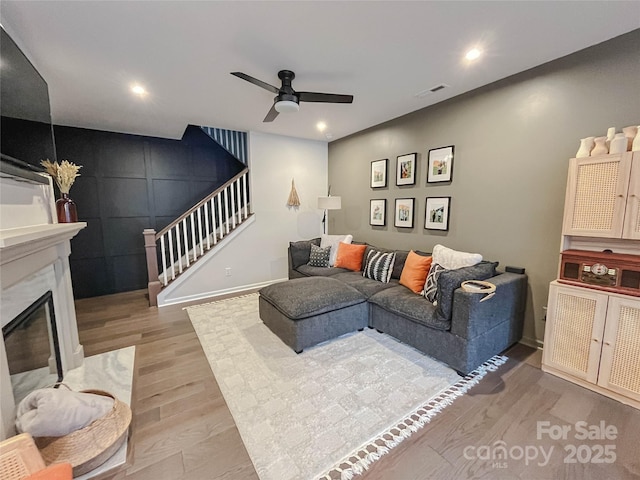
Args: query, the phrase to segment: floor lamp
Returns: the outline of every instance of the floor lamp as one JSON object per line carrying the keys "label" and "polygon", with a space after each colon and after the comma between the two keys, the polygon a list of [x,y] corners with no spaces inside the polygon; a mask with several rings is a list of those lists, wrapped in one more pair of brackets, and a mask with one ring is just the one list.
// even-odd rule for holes
{"label": "floor lamp", "polygon": [[324,215],[322,220],[323,226],[323,233],[327,234],[326,230],[327,210],[337,210],[341,209],[341,196],[330,196],[330,195],[326,197],[318,197],[318,208],[324,210]]}

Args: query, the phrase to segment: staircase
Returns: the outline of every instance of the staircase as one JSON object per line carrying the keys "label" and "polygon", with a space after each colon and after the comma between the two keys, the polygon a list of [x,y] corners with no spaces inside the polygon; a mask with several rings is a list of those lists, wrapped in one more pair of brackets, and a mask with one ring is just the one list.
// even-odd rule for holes
{"label": "staircase", "polygon": [[248,177],[249,170],[246,168],[181,215],[158,233],[153,229],[143,230],[149,282],[148,286],[150,306],[156,306],[159,292],[174,281],[208,253],[220,246],[223,239],[228,240],[239,231],[239,227],[249,220],[252,216],[249,200]]}

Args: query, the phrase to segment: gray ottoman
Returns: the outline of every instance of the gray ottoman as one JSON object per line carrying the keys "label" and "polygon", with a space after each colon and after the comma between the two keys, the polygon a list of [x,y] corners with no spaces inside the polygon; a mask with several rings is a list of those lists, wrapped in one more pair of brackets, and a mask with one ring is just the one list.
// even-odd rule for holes
{"label": "gray ottoman", "polygon": [[280,283],[273,284],[259,290],[259,311],[261,320],[286,344],[297,353],[301,353],[303,349],[350,332],[364,329],[368,323],[368,304],[365,297],[357,290],[335,279],[328,277],[309,277],[295,279]]}

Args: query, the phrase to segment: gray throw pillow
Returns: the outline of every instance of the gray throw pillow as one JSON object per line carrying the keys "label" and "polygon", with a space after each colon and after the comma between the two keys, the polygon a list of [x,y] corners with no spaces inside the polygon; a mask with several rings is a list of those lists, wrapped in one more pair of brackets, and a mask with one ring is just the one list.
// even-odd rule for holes
{"label": "gray throw pillow", "polygon": [[379,281],[384,283],[388,283],[391,277],[392,272],[395,259],[395,252],[388,252],[386,253],[369,249],[365,262],[363,273],[364,277]]}
{"label": "gray throw pillow", "polygon": [[311,243],[310,249],[310,253],[308,265],[315,267],[322,267],[329,268],[329,263],[331,248],[330,246],[323,248]]}

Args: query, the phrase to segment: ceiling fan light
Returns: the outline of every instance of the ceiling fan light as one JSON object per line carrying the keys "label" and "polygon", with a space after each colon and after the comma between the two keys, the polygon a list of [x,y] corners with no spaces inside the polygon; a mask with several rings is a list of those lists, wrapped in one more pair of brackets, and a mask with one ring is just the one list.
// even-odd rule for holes
{"label": "ceiling fan light", "polygon": [[299,111],[299,106],[296,102],[288,100],[282,100],[275,103],[275,110],[280,113],[290,113]]}

